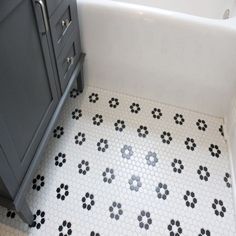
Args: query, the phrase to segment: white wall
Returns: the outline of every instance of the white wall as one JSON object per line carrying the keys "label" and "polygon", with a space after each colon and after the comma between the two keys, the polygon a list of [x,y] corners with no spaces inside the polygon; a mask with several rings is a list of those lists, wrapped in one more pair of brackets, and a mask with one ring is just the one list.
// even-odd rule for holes
{"label": "white wall", "polygon": [[78,0],[78,5],[82,44],[83,49],[86,53],[85,74],[86,81],[89,85],[158,101],[222,117],[226,114],[228,105],[236,90],[236,29],[223,27],[224,21],[220,21],[194,17],[162,10],[141,7],[103,0]]}

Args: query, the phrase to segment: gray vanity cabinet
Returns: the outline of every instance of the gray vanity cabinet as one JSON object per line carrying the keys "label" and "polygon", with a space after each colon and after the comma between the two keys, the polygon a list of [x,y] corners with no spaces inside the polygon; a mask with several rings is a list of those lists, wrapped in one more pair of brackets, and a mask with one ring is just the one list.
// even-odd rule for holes
{"label": "gray vanity cabinet", "polygon": [[[5,0],[0,1],[0,204],[9,208],[15,209],[25,222],[32,223],[33,216],[24,198],[27,188],[30,183],[41,158],[43,150],[54,127],[56,120],[68,93],[77,79],[78,85],[82,84],[82,67],[84,55],[81,52],[79,38],[79,34],[71,28],[67,36],[63,39],[61,44],[53,45],[58,42],[55,40],[56,34],[55,27],[51,32],[52,22],[56,23],[56,18],[60,23],[63,19],[58,16],[62,15],[62,18],[69,18],[70,22],[78,20],[77,15],[75,0],[51,0],[47,1],[39,0],[17,0],[13,1]],[[72,4],[73,6],[73,15],[70,14]],[[57,13],[55,8],[59,8]],[[78,89],[83,90],[81,86]]]}
{"label": "gray vanity cabinet", "polygon": [[21,181],[31,161],[33,155],[49,121],[56,107],[58,101],[58,97],[56,89],[52,66],[50,58],[47,40],[47,34],[43,34],[38,31],[37,25],[42,23],[36,21],[32,7],[31,1],[23,1],[11,15],[4,21],[0,23],[1,27],[0,34],[0,57],[2,62],[0,66],[0,109],[0,122],[1,130],[5,133],[0,136],[2,153],[6,153],[8,157],[8,161],[13,171],[17,181]]}

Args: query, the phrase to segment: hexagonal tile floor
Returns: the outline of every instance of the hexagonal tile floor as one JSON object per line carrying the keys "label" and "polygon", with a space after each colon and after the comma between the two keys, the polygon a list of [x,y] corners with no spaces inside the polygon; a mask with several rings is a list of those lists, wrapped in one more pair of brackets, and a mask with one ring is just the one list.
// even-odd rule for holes
{"label": "hexagonal tile floor", "polygon": [[218,118],[175,107],[90,87],[79,96],[76,90],[72,90],[48,145],[44,159],[37,172],[27,197],[35,216],[34,224],[30,228],[21,221],[14,212],[1,208],[0,235],[57,235],[61,236],[70,235],[104,235],[141,235],[182,236],[205,235],[232,236],[236,234],[235,225],[235,219],[228,152],[222,128],[223,120]]}

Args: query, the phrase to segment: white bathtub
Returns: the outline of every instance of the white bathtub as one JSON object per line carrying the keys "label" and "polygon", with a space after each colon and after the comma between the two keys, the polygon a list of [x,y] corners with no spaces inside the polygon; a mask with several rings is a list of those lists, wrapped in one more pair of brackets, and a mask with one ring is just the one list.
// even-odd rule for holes
{"label": "white bathtub", "polygon": [[[236,94],[236,32],[235,1],[231,0],[149,0],[78,0],[78,6],[83,50],[88,54],[85,66],[85,75],[86,81],[89,85],[146,98],[225,118],[227,124],[226,137],[231,136],[229,141],[235,168],[236,166],[236,127],[236,103],[231,103]],[[229,19],[221,19],[226,9],[230,10]]]}
{"label": "white bathtub", "polygon": [[78,0],[78,5],[83,49],[87,54],[87,63],[85,67],[87,82],[91,85],[167,103],[222,117],[226,114],[230,102],[236,91],[236,18],[231,18],[226,20],[205,18],[156,8],[122,2],[105,0]]}

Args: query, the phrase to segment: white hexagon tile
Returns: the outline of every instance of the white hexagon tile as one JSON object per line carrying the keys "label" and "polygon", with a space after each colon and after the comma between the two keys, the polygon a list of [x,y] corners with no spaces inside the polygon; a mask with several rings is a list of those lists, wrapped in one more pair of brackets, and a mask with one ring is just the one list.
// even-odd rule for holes
{"label": "white hexagon tile", "polygon": [[40,166],[34,179],[27,197],[31,208],[35,214],[33,226],[29,227],[21,221],[15,213],[4,208],[0,208],[0,235],[31,235],[64,236],[69,235],[80,236],[116,236],[150,235],[171,236],[236,236],[235,219],[228,152],[222,128],[223,120],[218,118],[146,100],[89,87],[81,95],[74,89],[65,105],[45,152],[45,157]]}

